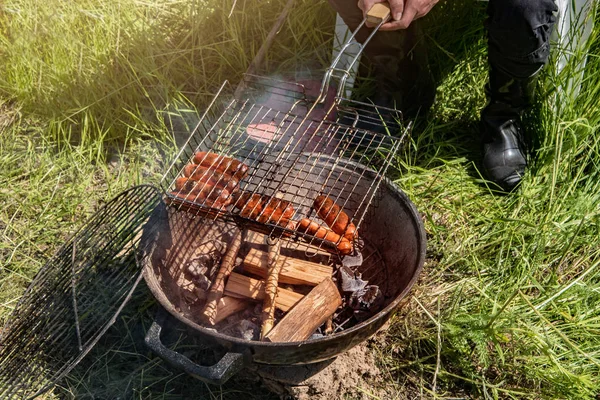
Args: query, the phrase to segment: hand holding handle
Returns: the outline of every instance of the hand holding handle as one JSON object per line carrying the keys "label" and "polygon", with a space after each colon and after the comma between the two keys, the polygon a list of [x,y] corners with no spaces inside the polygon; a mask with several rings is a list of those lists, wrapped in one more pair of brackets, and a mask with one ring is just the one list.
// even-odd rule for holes
{"label": "hand holding handle", "polygon": [[391,17],[391,10],[388,2],[384,2],[382,3],[377,3],[372,6],[367,13],[366,20],[367,26],[377,26],[383,22],[384,23],[388,21]]}

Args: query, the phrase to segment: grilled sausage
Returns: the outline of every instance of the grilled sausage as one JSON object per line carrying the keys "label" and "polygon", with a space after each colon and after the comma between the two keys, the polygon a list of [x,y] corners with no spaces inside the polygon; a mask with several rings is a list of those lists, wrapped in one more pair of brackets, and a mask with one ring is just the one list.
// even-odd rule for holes
{"label": "grilled sausage", "polygon": [[205,205],[211,206],[212,202],[218,201],[223,204],[226,205],[230,204],[232,200],[231,191],[226,188],[221,187],[215,184],[214,180],[205,182],[196,181],[188,178],[181,177],[176,180],[175,187],[176,191],[171,193],[178,193],[178,197],[182,197],[188,200],[198,202],[207,200],[211,201]]}
{"label": "grilled sausage", "polygon": [[262,210],[262,197],[258,194],[254,194],[246,192],[239,196],[233,206],[241,210],[240,215],[245,218],[256,219]]}
{"label": "grilled sausage", "polygon": [[281,211],[267,204],[267,206],[263,208],[263,212],[257,217],[257,221],[261,223],[266,223],[271,221],[276,222],[280,220],[281,220],[282,215]]}
{"label": "grilled sausage", "polygon": [[200,169],[205,172],[206,168],[202,167],[198,164],[193,163],[189,163],[184,167],[182,171],[182,175],[187,178],[190,178],[196,171],[200,170]]}
{"label": "grilled sausage", "polygon": [[176,179],[175,184],[175,190],[179,192],[187,193],[191,192],[194,188],[194,182],[185,177],[181,177]]}
{"label": "grilled sausage", "polygon": [[320,194],[314,201],[313,205],[318,215],[332,230],[340,235],[344,235],[350,222],[348,215],[332,200],[328,197]]}
{"label": "grilled sausage", "polygon": [[249,168],[246,164],[240,162],[238,166],[233,174],[233,177],[240,181],[247,175]]}
{"label": "grilled sausage", "polygon": [[271,221],[276,223],[282,219],[287,220],[291,219],[294,213],[294,209],[291,203],[288,201],[273,197],[263,196],[263,210],[262,214],[258,216],[258,221],[263,223]]}
{"label": "grilled sausage", "polygon": [[277,224],[279,225],[293,231],[294,230],[296,230],[297,224],[297,222],[292,220],[282,220]]}
{"label": "grilled sausage", "polygon": [[196,180],[202,182],[208,182],[218,187],[226,188],[233,193],[237,188],[239,184],[239,180],[236,175],[221,174],[209,168],[196,164],[191,163],[185,166],[183,170],[183,176],[192,180]]}
{"label": "grilled sausage", "polygon": [[293,216],[295,211],[293,207],[291,202],[285,200],[279,199],[272,199],[271,202],[276,201],[277,205],[276,204],[277,209],[281,212],[283,220],[284,219],[291,219]]}
{"label": "grilled sausage", "polygon": [[183,170],[183,176],[193,180],[200,180],[205,177],[209,177],[214,175],[214,171],[209,168],[196,164],[190,163],[185,166]]}
{"label": "grilled sausage", "polygon": [[226,190],[218,193],[214,196],[211,194],[209,199],[206,198],[206,192],[191,192],[171,191],[170,194],[175,197],[185,200],[197,203],[203,203],[204,206],[222,209],[231,203],[231,197]]}
{"label": "grilled sausage", "polygon": [[340,236],[340,235],[325,227],[321,226],[316,222],[305,218],[299,222],[297,230],[314,236],[317,238],[332,242],[337,243],[337,249],[341,254],[346,255],[351,253],[353,249],[352,242]]}
{"label": "grilled sausage", "polygon": [[193,162],[208,168],[215,167],[220,164],[224,157],[214,153],[201,151],[194,154]]}
{"label": "grilled sausage", "polygon": [[239,182],[239,180],[234,176],[228,179],[227,180],[224,176],[219,180],[218,185],[226,188],[232,193],[238,190]]}
{"label": "grilled sausage", "polygon": [[243,179],[247,173],[249,167],[239,161],[232,158],[220,155],[210,152],[196,152],[193,159],[194,163],[198,164],[204,167],[212,169],[219,173],[235,176],[239,180]]}
{"label": "grilled sausage", "polygon": [[175,190],[185,191],[187,192],[204,190],[206,186],[207,187],[211,187],[223,188],[223,186],[218,185],[217,181],[211,177],[206,176],[201,180],[196,180],[189,178],[181,177],[176,179],[175,186]]}
{"label": "grilled sausage", "polygon": [[354,237],[356,233],[356,226],[351,222],[350,222],[347,227],[345,232],[343,236],[344,236],[345,239],[351,242],[354,240]]}
{"label": "grilled sausage", "polygon": [[337,250],[338,250],[340,254],[345,255],[351,254],[353,251],[353,245],[351,241],[345,238],[342,238],[340,242],[337,246]]}
{"label": "grilled sausage", "polygon": [[293,236],[293,231],[296,231],[297,223],[296,221],[286,219],[282,219],[277,222],[277,225],[288,230],[292,232],[284,231],[280,234],[284,237],[289,237]]}
{"label": "grilled sausage", "polygon": [[319,224],[307,218],[304,218],[299,221],[297,228],[298,231],[300,232],[309,234],[314,235],[319,226]]}

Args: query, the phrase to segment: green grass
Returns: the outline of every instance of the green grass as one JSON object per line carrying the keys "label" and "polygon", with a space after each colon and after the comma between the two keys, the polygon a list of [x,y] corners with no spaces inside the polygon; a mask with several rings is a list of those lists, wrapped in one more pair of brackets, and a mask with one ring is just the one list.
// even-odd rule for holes
{"label": "green grass", "polygon": [[[483,3],[464,0],[440,4],[425,21],[433,72],[440,86],[431,118],[421,123],[396,163],[402,173],[394,177],[422,212],[428,237],[428,260],[408,304],[395,316],[384,345],[376,348],[388,390],[434,398],[595,398],[600,392],[600,249],[600,134],[600,23],[593,33],[581,96],[563,96],[554,90],[574,72],[568,69],[558,76],[550,67],[543,71],[536,108],[524,118],[530,131],[535,133],[538,150],[520,191],[508,196],[495,196],[478,173],[477,116],[485,101],[486,62]],[[0,320],[5,320],[42,263],[104,201],[136,183],[158,181],[168,153],[176,147],[163,121],[165,114],[179,108],[201,109],[225,78],[236,83],[258,49],[283,6],[282,2],[237,2],[229,19],[233,1],[59,1],[11,0],[0,5],[0,208]],[[78,398],[200,398],[274,397],[249,383],[231,382],[221,388],[211,388],[162,364],[141,345],[142,330],[152,318],[153,308],[143,288],[89,358],[69,376],[57,393]],[[269,54],[265,69],[270,71],[326,65],[334,15],[323,1],[299,1]]]}

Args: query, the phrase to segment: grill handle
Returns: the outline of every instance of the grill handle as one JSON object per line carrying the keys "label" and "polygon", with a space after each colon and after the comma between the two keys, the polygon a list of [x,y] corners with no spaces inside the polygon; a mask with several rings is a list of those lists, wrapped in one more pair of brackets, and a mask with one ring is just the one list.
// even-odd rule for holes
{"label": "grill handle", "polygon": [[183,355],[166,347],[162,342],[160,336],[167,314],[164,309],[160,309],[157,313],[153,322],[145,337],[145,343],[151,350],[155,354],[171,365],[207,383],[215,385],[222,385],[230,378],[246,366],[247,357],[242,353],[227,352],[218,362],[211,366],[201,366],[195,363]]}
{"label": "grill handle", "polygon": [[[346,40],[339,50],[338,54],[332,61],[325,73],[321,84],[320,93],[315,102],[315,104],[324,102],[326,98],[332,77],[339,80],[337,93],[337,97],[341,98],[345,92],[345,86],[354,65],[358,60],[363,50],[382,25],[386,23],[391,17],[391,11],[388,2],[383,3],[377,3],[368,11],[366,16]],[[367,38],[361,43],[353,40],[363,26],[367,26],[373,28]],[[346,55],[350,56],[347,65],[342,65],[341,60]],[[353,55],[347,50],[352,47],[357,47],[356,53]]]}
{"label": "grill handle", "polygon": [[382,3],[377,3],[372,6],[368,11],[366,17],[367,26],[371,27],[376,26],[389,20],[391,16],[391,10],[388,2]]}

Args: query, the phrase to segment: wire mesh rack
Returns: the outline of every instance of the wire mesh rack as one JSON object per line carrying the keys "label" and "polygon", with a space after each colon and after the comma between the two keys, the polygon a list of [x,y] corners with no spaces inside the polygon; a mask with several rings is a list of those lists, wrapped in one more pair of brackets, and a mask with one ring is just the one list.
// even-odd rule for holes
{"label": "wire mesh rack", "polygon": [[[251,75],[245,77],[243,96],[235,98],[226,82],[221,88],[164,176],[162,182],[168,201],[173,206],[208,218],[223,218],[276,238],[295,239],[300,237],[319,246],[336,249],[338,244],[300,231],[296,225],[304,218],[316,219],[315,198],[325,195],[342,208],[358,229],[375,196],[379,185],[411,127],[403,125],[401,115],[398,111],[327,94],[315,99],[308,97],[304,85]],[[372,173],[365,173],[362,165],[367,165]]]}
{"label": "wire mesh rack", "polygon": [[[124,192],[108,203],[91,218],[40,270],[19,302],[6,324],[0,337],[0,399],[33,398],[47,390],[50,386],[68,373],[87,353],[110,326],[141,279],[140,269],[136,265],[136,248],[142,234],[144,224],[161,203],[161,196],[158,190],[150,186],[138,186]],[[150,234],[152,227],[147,227],[143,234]]]}

